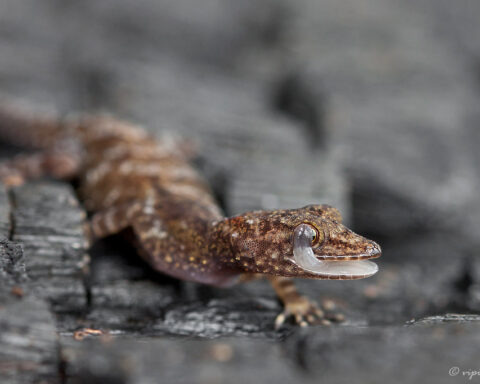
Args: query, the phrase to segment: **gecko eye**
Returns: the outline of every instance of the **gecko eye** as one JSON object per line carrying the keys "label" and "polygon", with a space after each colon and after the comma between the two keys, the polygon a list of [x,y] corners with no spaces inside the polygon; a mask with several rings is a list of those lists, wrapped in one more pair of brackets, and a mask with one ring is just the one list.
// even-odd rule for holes
{"label": "gecko eye", "polygon": [[320,231],[314,226],[308,223],[305,223],[298,226],[294,235],[302,237],[308,242],[310,246],[314,246],[323,243],[324,239],[324,235],[322,231]]}

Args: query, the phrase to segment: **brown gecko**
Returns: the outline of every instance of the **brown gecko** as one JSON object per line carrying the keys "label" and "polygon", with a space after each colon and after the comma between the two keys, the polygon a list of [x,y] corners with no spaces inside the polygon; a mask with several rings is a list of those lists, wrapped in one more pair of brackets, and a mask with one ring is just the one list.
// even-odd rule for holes
{"label": "brown gecko", "polygon": [[311,205],[298,209],[250,212],[233,217],[224,217],[207,184],[189,164],[186,155],[179,146],[157,141],[143,130],[135,125],[106,116],[62,120],[37,117],[11,107],[0,108],[0,136],[3,140],[40,149],[37,153],[19,156],[0,165],[0,179],[7,185],[18,185],[28,180],[46,176],[62,179],[79,179],[79,194],[91,216],[88,227],[92,239],[98,239],[130,229],[139,254],[156,270],[180,279],[218,286],[227,286],[259,276],[267,276],[284,306],[284,310],[277,318],[275,323],[278,328],[289,317],[302,326],[318,322],[325,324],[339,316],[325,315],[318,305],[298,293],[291,278],[330,279],[345,280],[369,277],[377,271],[377,265],[368,260],[382,255],[378,244],[352,232],[342,224],[342,217],[337,209],[326,205]]}

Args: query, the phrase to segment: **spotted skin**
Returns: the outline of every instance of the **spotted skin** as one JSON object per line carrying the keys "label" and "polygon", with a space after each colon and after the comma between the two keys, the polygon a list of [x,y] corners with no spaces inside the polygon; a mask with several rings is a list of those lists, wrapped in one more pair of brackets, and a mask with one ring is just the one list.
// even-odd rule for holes
{"label": "spotted skin", "polygon": [[9,185],[19,184],[27,180],[47,175],[63,179],[77,178],[79,194],[91,216],[88,228],[92,241],[130,229],[139,254],[156,270],[181,279],[219,286],[228,286],[260,276],[267,276],[286,310],[278,316],[275,325],[279,328],[289,316],[300,325],[315,323],[327,324],[336,317],[328,316],[315,304],[298,293],[291,278],[298,277],[316,279],[350,279],[352,276],[314,274],[292,263],[293,245],[293,233],[298,225],[305,223],[313,226],[322,241],[312,247],[317,259],[340,260],[357,260],[378,257],[381,251],[377,244],[354,233],[343,225],[341,215],[335,208],[325,205],[312,205],[299,209],[249,212],[235,217],[225,218],[205,181],[189,164],[186,154],[174,143],[158,142],[138,126],[106,116],[90,117],[60,121],[37,118],[11,108],[0,108],[0,137],[15,143],[39,148],[44,151],[27,156],[23,155],[0,165],[0,178]]}

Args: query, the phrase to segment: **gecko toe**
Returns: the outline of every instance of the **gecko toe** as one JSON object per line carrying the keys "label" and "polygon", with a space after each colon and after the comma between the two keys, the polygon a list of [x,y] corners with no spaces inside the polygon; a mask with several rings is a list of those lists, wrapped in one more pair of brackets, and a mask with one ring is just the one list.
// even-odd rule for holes
{"label": "gecko toe", "polygon": [[314,310],[316,317],[321,318],[323,318],[325,315],[323,311],[319,308],[318,307],[314,309]]}
{"label": "gecko toe", "polygon": [[320,320],[320,324],[324,326],[328,326],[332,324],[331,321],[325,318],[324,318]]}

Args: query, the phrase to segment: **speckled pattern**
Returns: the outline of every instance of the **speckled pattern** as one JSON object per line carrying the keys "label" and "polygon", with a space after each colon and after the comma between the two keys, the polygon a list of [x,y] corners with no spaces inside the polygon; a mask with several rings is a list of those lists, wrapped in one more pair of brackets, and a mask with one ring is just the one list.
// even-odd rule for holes
{"label": "speckled pattern", "polygon": [[[190,165],[179,144],[172,142],[158,142],[139,127],[107,116],[70,119],[64,122],[38,120],[40,125],[35,125],[36,118],[4,108],[0,113],[0,135],[11,141],[16,139],[14,132],[20,130],[19,143],[26,144],[30,135],[32,146],[46,148],[45,152],[36,155],[36,162],[29,161],[31,157],[13,160],[0,168],[3,181],[16,185],[26,179],[47,175],[63,178],[77,177],[79,181],[79,193],[86,207],[92,214],[90,228],[93,238],[100,238],[123,231],[130,232],[141,256],[155,269],[178,278],[219,286],[231,285],[250,274],[268,275],[280,297],[290,297],[304,313],[310,313],[312,305],[294,291],[293,285],[274,281],[275,277],[298,277],[320,279],[353,279],[367,276],[320,275],[304,270],[292,262],[294,228],[306,222],[317,232],[312,248],[317,259],[340,260],[357,260],[380,256],[380,249],[377,244],[356,234],[341,224],[342,219],[337,209],[324,205],[311,205],[299,209],[268,211],[256,211],[229,218],[224,217],[205,181]],[[285,295],[285,290],[292,291],[293,295]]]}

